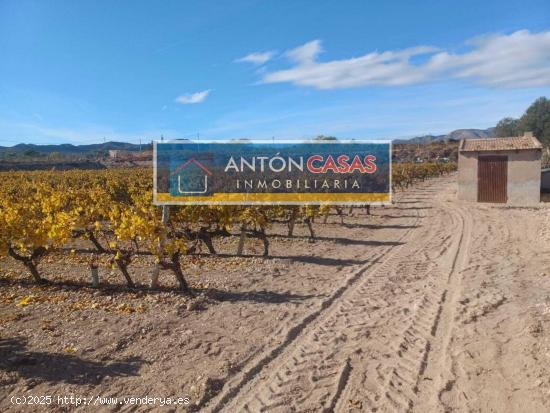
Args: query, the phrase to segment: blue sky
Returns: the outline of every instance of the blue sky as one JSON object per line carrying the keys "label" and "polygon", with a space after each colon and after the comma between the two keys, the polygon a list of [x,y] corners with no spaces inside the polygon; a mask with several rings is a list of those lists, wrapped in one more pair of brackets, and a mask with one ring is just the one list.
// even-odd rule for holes
{"label": "blue sky", "polygon": [[370,139],[445,133],[458,128],[487,128],[505,116],[519,116],[537,96],[550,96],[550,6],[547,1],[399,1],[159,1],[54,1],[0,0],[0,146],[21,143],[92,143],[110,140],[137,142],[155,139],[199,136],[206,138],[303,138],[321,134]]}

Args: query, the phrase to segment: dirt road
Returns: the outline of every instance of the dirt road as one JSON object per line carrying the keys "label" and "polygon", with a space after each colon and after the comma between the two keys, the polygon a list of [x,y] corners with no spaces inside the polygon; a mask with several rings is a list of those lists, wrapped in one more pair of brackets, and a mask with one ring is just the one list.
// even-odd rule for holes
{"label": "dirt road", "polygon": [[456,201],[452,179],[445,179],[410,191],[400,199],[397,208],[415,212],[416,217],[411,218],[413,229],[403,236],[404,243],[382,252],[376,259],[357,271],[345,286],[335,292],[318,312],[305,321],[302,329],[292,334],[266,359],[244,371],[224,387],[224,391],[210,405],[208,411],[258,411],[419,412],[460,411],[537,412],[550,411],[550,248],[549,209],[526,210],[462,204]]}
{"label": "dirt road", "polygon": [[[271,227],[271,258],[265,259],[254,254],[262,248],[249,240],[246,258],[226,256],[235,249],[238,237],[217,240],[220,257],[188,258],[184,265],[191,283],[207,293],[193,300],[172,291],[92,290],[62,284],[68,280],[81,280],[87,276],[86,265],[72,260],[67,273],[66,253],[41,266],[46,278],[60,281],[62,286],[30,287],[23,280],[28,276],[10,261],[0,262],[0,410],[5,411],[51,411],[46,405],[27,410],[9,403],[12,397],[26,394],[63,396],[70,394],[101,397],[190,396],[189,411],[222,412],[537,412],[550,411],[550,204],[528,209],[467,204],[456,201],[456,176],[430,181],[397,195],[393,207],[375,208],[371,217],[358,210],[341,225],[337,216],[330,217],[328,224],[316,224],[317,242],[310,245],[306,227],[297,227],[295,237],[287,238],[284,224]],[[152,258],[143,255],[131,268],[136,281],[147,282]],[[108,411],[136,411],[135,405],[101,406]],[[160,274],[164,286],[174,285],[171,276]],[[117,282],[116,275],[102,272],[102,280]],[[141,406],[138,411],[157,411],[157,406]],[[90,411],[98,409],[81,406],[75,410]],[[73,411],[75,406],[63,406],[62,411]]]}

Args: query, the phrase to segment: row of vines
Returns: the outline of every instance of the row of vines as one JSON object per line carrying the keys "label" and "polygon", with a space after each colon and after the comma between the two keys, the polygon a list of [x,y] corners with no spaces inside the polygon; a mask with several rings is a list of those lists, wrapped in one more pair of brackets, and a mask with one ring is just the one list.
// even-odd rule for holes
{"label": "row of vines", "polygon": [[[288,226],[288,235],[292,236],[295,223],[302,222],[308,226],[312,241],[314,237],[313,224],[318,216],[327,216],[331,206],[174,206],[163,210],[152,204],[152,175],[150,170],[141,169],[121,170],[86,171],[74,170],[70,171],[10,172],[0,174],[0,256],[9,256],[24,265],[36,282],[44,282],[39,270],[39,264],[44,257],[75,239],[84,238],[94,245],[97,254],[92,254],[89,265],[97,268],[96,255],[108,256],[108,265],[119,270],[129,287],[134,285],[129,269],[135,254],[145,252],[155,257],[157,275],[159,269],[172,270],[181,290],[188,291],[188,286],[182,270],[181,256],[198,253],[205,247],[211,254],[216,254],[213,238],[223,236],[228,236],[237,231],[240,236],[237,254],[241,254],[247,235],[263,240],[264,255],[269,255],[269,241],[267,231],[273,222],[285,222]],[[395,164],[392,173],[392,185],[394,189],[403,189],[417,181],[451,172],[457,167],[452,164],[427,163],[423,164]],[[340,214],[342,208],[333,206]]]}

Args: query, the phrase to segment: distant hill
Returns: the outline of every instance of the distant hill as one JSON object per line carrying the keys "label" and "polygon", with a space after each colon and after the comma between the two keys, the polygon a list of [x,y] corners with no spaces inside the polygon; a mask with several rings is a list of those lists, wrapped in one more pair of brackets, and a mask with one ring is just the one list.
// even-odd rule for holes
{"label": "distant hill", "polygon": [[[136,144],[120,142],[108,142],[99,144],[79,145],[66,144],[48,145],[24,144],[19,144],[9,147],[0,146],[0,153],[9,153],[22,154],[26,152],[33,152],[41,154],[49,154],[55,152],[67,155],[82,155],[113,150],[137,151],[140,149],[140,145]],[[141,145],[142,150],[151,149],[151,144],[146,145]]]}
{"label": "distant hill", "polygon": [[[0,155],[5,154],[9,154],[22,155],[26,153],[33,153],[43,155],[47,155],[53,153],[59,153],[64,155],[81,156],[100,153],[104,153],[110,150],[139,151],[140,145],[130,143],[109,141],[104,143],[84,145],[60,144],[43,145],[29,144],[19,144],[10,147],[0,146]],[[486,129],[459,129],[444,135],[427,135],[415,137],[408,139],[395,139],[392,143],[401,144],[426,144],[436,142],[445,142],[451,140],[490,138],[494,137],[494,128]],[[143,151],[152,149],[151,144],[144,144],[140,147]]]}
{"label": "distant hill", "polygon": [[494,130],[496,128],[490,128],[486,129],[459,129],[444,135],[427,135],[406,139],[399,139],[393,140],[393,143],[402,144],[426,144],[435,142],[458,141],[461,139],[478,139],[491,138],[495,137]]}

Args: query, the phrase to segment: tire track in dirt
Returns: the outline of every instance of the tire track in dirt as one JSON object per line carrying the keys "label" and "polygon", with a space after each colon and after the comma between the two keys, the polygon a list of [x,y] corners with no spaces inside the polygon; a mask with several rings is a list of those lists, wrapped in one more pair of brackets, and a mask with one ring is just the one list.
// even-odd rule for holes
{"label": "tire track in dirt", "polygon": [[[469,266],[463,272],[464,288],[457,312],[457,324],[449,352],[452,362],[450,369],[453,374],[453,381],[439,394],[441,411],[523,411],[535,412],[548,411],[548,387],[543,385],[547,377],[547,345],[544,339],[544,318],[539,318],[536,308],[538,303],[546,301],[548,283],[540,279],[541,269],[550,268],[539,248],[544,245],[539,229],[541,221],[535,220],[537,213],[549,214],[547,208],[527,210],[497,206],[483,206],[470,210],[473,232]],[[545,377],[538,382],[535,377]]]}
{"label": "tire track in dirt", "polygon": [[422,373],[430,380],[418,381],[417,393],[420,403],[411,410],[422,412],[427,411],[448,411],[442,400],[442,395],[452,389],[456,380],[454,357],[450,349],[456,322],[456,316],[462,291],[462,272],[468,265],[471,241],[472,223],[470,217],[462,211],[460,207],[453,203],[442,203],[441,207],[446,209],[452,213],[457,233],[451,254],[444,260],[440,264],[444,273],[447,274],[447,282],[443,292],[441,305],[439,311],[437,327],[433,332],[433,341],[431,345],[431,350],[426,360],[426,367]]}
{"label": "tire track in dirt", "polygon": [[[338,409],[343,394],[349,392],[347,384],[353,372],[354,362],[362,354],[365,340],[369,338],[371,330],[382,324],[395,324],[395,330],[404,332],[397,336],[404,337],[396,343],[395,336],[390,341],[402,355],[416,344],[419,329],[430,331],[434,328],[424,319],[436,317],[439,300],[429,293],[412,312],[403,311],[384,298],[388,287],[392,289],[390,298],[395,299],[415,295],[414,286],[432,270],[433,266],[426,259],[434,241],[447,248],[444,224],[440,221],[438,226],[431,224],[416,231],[408,242],[395,248],[383,262],[379,260],[370,267],[360,271],[354,283],[348,283],[345,290],[331,301],[321,318],[318,314],[313,322],[282,349],[277,355],[254,371],[255,377],[249,376],[247,381],[227,392],[214,402],[210,411],[218,411],[224,407],[227,411],[319,411],[320,407],[326,411]],[[403,270],[414,281],[407,291],[400,284]],[[403,357],[403,367],[417,362]],[[390,387],[394,384],[390,375],[385,384]],[[425,356],[421,355],[418,365],[424,363]],[[264,366],[268,366],[266,374],[261,371]],[[425,343],[420,345],[426,350],[429,346]]]}
{"label": "tire track in dirt", "polygon": [[[337,410],[342,412],[355,411],[405,412],[412,410],[418,398],[417,395],[421,380],[428,364],[429,357],[447,299],[448,292],[444,284],[448,277],[445,270],[435,261],[429,257],[455,256],[460,242],[460,221],[444,209],[437,212],[439,218],[430,217],[430,226],[438,225],[438,229],[425,246],[429,250],[416,258],[418,262],[428,267],[422,277],[417,265],[413,265],[416,271],[412,273],[413,277],[424,281],[430,287],[422,291],[417,289],[418,283],[412,283],[411,288],[416,294],[416,302],[406,325],[401,329],[390,327],[375,334],[385,334],[390,337],[377,352],[367,351],[376,348],[372,343],[366,343],[367,355],[361,362],[364,367],[351,382],[350,386]],[[449,236],[448,232],[458,228],[455,235]],[[452,219],[453,223],[450,227],[445,215]],[[384,352],[384,346],[389,347],[391,351]],[[408,261],[411,265],[416,261]],[[401,284],[407,281],[401,279]]]}
{"label": "tire track in dirt", "polygon": [[[442,411],[452,411],[460,407],[466,410],[471,410],[471,402],[462,387],[460,379],[466,376],[463,367],[459,361],[461,352],[456,351],[455,335],[458,329],[463,329],[479,318],[484,316],[506,302],[506,298],[499,289],[497,284],[491,288],[493,274],[500,274],[499,266],[503,264],[494,258],[499,257],[503,250],[512,246],[511,235],[508,226],[496,225],[494,215],[499,214],[501,210],[496,208],[481,206],[468,213],[459,208],[457,209],[463,214],[465,222],[465,235],[471,240],[463,246],[463,260],[460,270],[451,284],[455,295],[454,304],[449,312],[449,317],[453,316],[453,325],[447,331],[447,336],[443,337],[442,346],[439,356],[439,376],[433,371],[435,377],[433,389],[427,391],[430,409]],[[471,276],[476,273],[483,275],[483,280],[475,288]],[[472,250],[472,245],[484,247]],[[463,278],[467,276],[468,288]],[[506,393],[512,393],[512,389],[508,388]],[[508,387],[504,382],[501,387]],[[474,227],[476,234],[472,234]]]}

